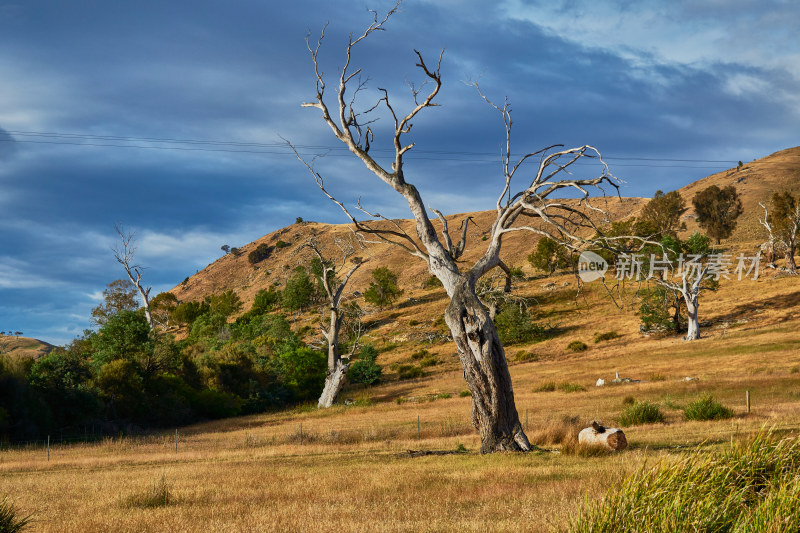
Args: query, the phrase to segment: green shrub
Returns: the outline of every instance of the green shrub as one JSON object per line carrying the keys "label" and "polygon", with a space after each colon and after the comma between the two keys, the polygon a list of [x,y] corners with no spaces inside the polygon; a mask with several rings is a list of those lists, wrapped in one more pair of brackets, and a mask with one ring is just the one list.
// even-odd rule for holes
{"label": "green shrub", "polygon": [[501,341],[504,345],[509,345],[527,342],[538,341],[543,340],[548,337],[544,329],[531,321],[529,314],[516,305],[509,305],[501,312],[497,314],[494,321]]}
{"label": "green shrub", "polygon": [[0,502],[0,532],[5,533],[16,533],[21,531],[27,526],[30,521],[30,516],[24,517],[18,517],[16,508],[4,497]]}
{"label": "green shrub", "polygon": [[419,325],[419,321],[414,319],[411,319],[408,324],[412,327],[415,326]]}
{"label": "green shrub", "polygon": [[404,291],[397,286],[398,275],[386,267],[380,267],[375,269],[372,273],[373,280],[367,289],[364,293],[364,297],[365,301],[381,308],[394,302]]}
{"label": "green shrub", "polygon": [[583,341],[574,340],[568,344],[567,349],[572,352],[580,352],[585,351],[588,347]]}
{"label": "green shrub", "polygon": [[731,418],[734,414],[732,410],[724,406],[715,400],[709,395],[704,395],[699,399],[692,402],[687,405],[684,410],[684,414],[688,420],[696,420],[700,421],[711,420],[726,419]]}
{"label": "green shrub", "polygon": [[420,367],[424,368],[437,365],[438,364],[438,360],[435,356],[429,355],[420,360],[418,364],[419,364]]}
{"label": "green shrub", "polygon": [[429,353],[426,349],[421,349],[411,354],[411,358],[414,360],[418,360],[430,355],[430,351]]}
{"label": "green shrub", "polygon": [[248,255],[248,261],[254,265],[268,258],[274,248],[265,243],[261,243],[252,251]]}
{"label": "green shrub", "polygon": [[275,244],[275,248],[277,249],[281,249],[289,246],[290,244],[282,240],[278,240]]}
{"label": "green shrub", "polygon": [[448,399],[452,397],[453,396],[449,393],[437,393],[434,398],[437,399]]}
{"label": "green shrub", "polygon": [[569,531],[576,533],[609,533],[622,531],[672,532],[681,531],[728,532],[767,532],[800,531],[800,515],[797,511],[797,502],[800,497],[800,441],[796,438],[777,439],[768,433],[761,433],[749,444],[732,444],[720,453],[690,453],[678,459],[667,458],[654,467],[643,466],[602,498],[586,503],[569,526]]}
{"label": "green shrub", "polygon": [[459,397],[471,397],[472,395],[470,391],[468,390],[463,390],[459,392]]}
{"label": "green shrub", "polygon": [[573,392],[579,392],[586,391],[586,388],[578,384],[565,382],[558,385],[558,389],[564,392],[570,393]]}
{"label": "green shrub", "polygon": [[629,405],[625,408],[620,416],[619,421],[620,425],[624,427],[653,423],[659,423],[664,421],[663,415],[657,405],[646,401],[639,401]]}
{"label": "green shrub", "polygon": [[351,382],[372,385],[380,382],[382,375],[382,367],[375,362],[379,352],[370,344],[365,344],[362,348],[358,359],[349,366],[348,377]]}
{"label": "green shrub", "polygon": [[404,380],[413,379],[421,377],[424,373],[422,368],[418,366],[411,364],[400,364],[397,369],[399,375],[399,379]]}
{"label": "green shrub", "polygon": [[517,362],[524,362],[537,361],[540,359],[539,355],[533,352],[521,350],[516,353],[514,359]]}
{"label": "green shrub", "polygon": [[610,331],[603,333],[599,333],[595,335],[594,342],[597,343],[614,339],[615,339],[621,336],[615,331]]}
{"label": "green shrub", "polygon": [[552,392],[556,390],[556,384],[553,380],[548,382],[544,382],[534,389],[534,392]]}

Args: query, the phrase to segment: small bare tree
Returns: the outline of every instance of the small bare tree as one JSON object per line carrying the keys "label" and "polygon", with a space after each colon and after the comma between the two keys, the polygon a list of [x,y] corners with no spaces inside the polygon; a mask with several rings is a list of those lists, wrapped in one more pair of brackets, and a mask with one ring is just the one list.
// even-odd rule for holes
{"label": "small bare tree", "polygon": [[[759,202],[759,206],[761,206],[764,211],[764,218],[758,218],[760,224],[765,227],[768,233],[768,241],[764,244],[766,245],[768,262],[771,268],[775,268],[776,248],[776,241],[768,209],[763,202]],[[762,244],[762,250],[764,247]]]}
{"label": "small bare tree", "polygon": [[147,323],[152,331],[155,326],[151,313],[149,296],[152,287],[144,287],[142,283],[142,274],[143,268],[135,262],[135,257],[136,249],[134,232],[126,232],[123,225],[115,225],[115,230],[119,237],[121,242],[116,245],[112,248],[115,258],[124,268],[128,277],[136,288],[143,301],[143,306]]}
{"label": "small bare tree", "polygon": [[[357,208],[371,217],[372,221],[358,221],[346,206],[326,189],[321,174],[297,154],[313,175],[321,191],[342,209],[357,231],[398,246],[427,263],[429,272],[440,280],[450,299],[444,318],[456,344],[464,376],[473,398],[472,423],[481,435],[481,451],[485,453],[506,450],[529,450],[531,446],[520,422],[514,400],[513,389],[503,347],[492,319],[476,293],[476,284],[482,276],[500,264],[500,251],[504,237],[512,232],[529,231],[576,247],[587,243],[578,228],[583,226],[598,231],[589,214],[602,212],[589,203],[589,189],[607,184],[617,190],[618,184],[596,149],[588,145],[569,149],[556,145],[526,154],[512,163],[511,138],[511,108],[507,101],[499,107],[477,92],[500,114],[505,125],[505,140],[501,151],[502,167],[502,190],[496,202],[496,216],[488,235],[488,249],[471,267],[461,261],[467,234],[464,223],[460,242],[454,245],[445,216],[435,210],[442,227],[439,235],[418,190],[405,176],[404,157],[415,145],[404,141],[418,115],[424,110],[438,105],[435,101],[442,85],[440,69],[442,54],[432,69],[415,49],[417,65],[427,82],[420,86],[411,85],[412,106],[407,113],[400,113],[387,90],[379,88],[379,96],[374,104],[363,108],[356,105],[357,96],[367,85],[358,78],[361,68],[351,69],[351,53],[356,46],[372,34],[383,30],[387,20],[398,11],[399,2],[382,19],[373,11],[373,20],[362,34],[349,37],[332,108],[325,99],[326,84],[319,56],[325,29],[314,46],[306,39],[316,75],[316,94],[313,101],[302,106],[317,109],[335,137],[379,179],[388,185],[405,200],[415,221],[416,236],[409,235],[400,224],[369,212],[358,203]],[[391,164],[387,167],[369,154],[374,138],[371,112],[385,111],[392,126],[391,142],[394,148]],[[588,159],[597,161],[600,175],[585,179],[558,179],[574,170],[574,163]],[[519,193],[512,192],[511,179],[532,161],[538,161]],[[553,195],[568,190],[578,191],[580,198],[574,201],[550,199]]]}
{"label": "small bare tree", "polygon": [[791,275],[797,275],[797,267],[794,257],[800,232],[800,196],[796,197],[788,191],[774,193],[771,200],[772,206],[772,212],[768,218],[782,247],[785,253],[785,268]]}
{"label": "small bare tree", "polygon": [[[700,332],[698,314],[700,293],[704,290],[712,290],[716,287],[708,273],[708,266],[702,266],[696,269],[690,269],[684,268],[681,274],[680,281],[673,280],[666,277],[654,279],[657,283],[683,298],[687,311],[687,332],[685,340],[696,340],[700,338]],[[676,313],[675,320],[679,321],[680,304],[676,297]]]}
{"label": "small bare tree", "polygon": [[321,268],[319,279],[325,293],[330,312],[328,324],[321,324],[321,332],[327,342],[328,354],[328,367],[326,379],[323,391],[318,401],[318,408],[330,408],[346,383],[346,377],[349,366],[349,360],[356,351],[358,344],[357,338],[353,343],[352,350],[347,358],[348,362],[344,362],[339,349],[339,342],[340,332],[344,318],[344,314],[341,308],[342,297],[346,286],[351,277],[367,260],[356,258],[352,260],[352,265],[341,280],[337,280],[337,275],[344,271],[349,259],[355,255],[356,247],[354,240],[335,239],[334,241],[341,253],[341,259],[338,261],[325,257],[317,241],[312,237],[306,244],[314,253],[320,262]]}

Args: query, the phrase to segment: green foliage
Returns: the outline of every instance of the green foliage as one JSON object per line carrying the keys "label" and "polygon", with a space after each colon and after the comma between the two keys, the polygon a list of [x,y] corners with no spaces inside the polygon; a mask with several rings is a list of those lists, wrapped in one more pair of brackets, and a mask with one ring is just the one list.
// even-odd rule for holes
{"label": "green foliage", "polygon": [[313,284],[306,269],[301,266],[297,266],[293,274],[287,281],[286,285],[282,293],[281,300],[283,308],[290,311],[298,311],[303,309],[310,305],[312,298],[316,290],[315,284]]}
{"label": "green foliage", "polygon": [[729,185],[721,189],[714,184],[696,194],[692,201],[697,217],[698,224],[705,230],[707,234],[719,243],[722,238],[728,238],[736,227],[737,219],[743,212],[742,204],[734,185]]}
{"label": "green foliage", "polygon": [[711,253],[710,239],[708,236],[700,234],[699,232],[694,232],[685,242],[683,245],[683,249],[687,254],[704,255]]}
{"label": "green foliage", "polygon": [[594,338],[594,342],[597,343],[604,341],[612,340],[618,338],[620,335],[615,331],[608,331],[610,332],[600,333],[596,334]]}
{"label": "green foliage", "polygon": [[650,201],[643,208],[639,218],[641,222],[648,223],[652,225],[658,235],[665,236],[670,235],[674,236],[678,230],[685,229],[685,224],[680,224],[680,217],[687,211],[685,201],[677,191],[673,191],[665,194],[659,189]]}
{"label": "green foliage", "polygon": [[664,422],[664,417],[657,405],[646,401],[639,401],[626,406],[619,418],[620,425],[624,427],[638,425]]}
{"label": "green foliage", "polygon": [[241,300],[234,290],[230,289],[220,294],[214,294],[205,298],[205,302],[209,305],[209,313],[213,315],[220,315],[226,319],[241,310],[243,304]]}
{"label": "green foliage", "polygon": [[576,392],[582,392],[586,391],[586,388],[578,384],[565,382],[558,385],[558,389],[563,392],[569,393]]}
{"label": "green foliage", "polygon": [[380,382],[382,375],[382,367],[376,363],[378,352],[371,344],[365,344],[361,349],[358,359],[351,364],[348,373],[348,379],[352,382],[367,385],[373,385]]}
{"label": "green foliage", "polygon": [[150,328],[142,312],[125,310],[109,317],[104,326],[91,338],[92,346],[95,352],[94,359],[95,364],[102,364],[118,359],[124,359],[130,361],[138,358],[141,354],[152,351],[152,345],[150,341]]}
{"label": "green foliage", "polygon": [[551,238],[543,237],[538,241],[536,250],[527,256],[528,262],[536,269],[552,274],[558,269],[563,269],[572,266],[574,262],[568,249]]}
{"label": "green foliage", "polygon": [[582,341],[575,340],[570,342],[567,346],[567,350],[574,352],[581,352],[587,350],[588,346]]}
{"label": "green foliage", "polygon": [[663,533],[681,531],[702,531],[769,532],[800,531],[800,515],[797,511],[797,502],[800,497],[800,441],[796,438],[778,439],[768,433],[760,433],[750,444],[731,444],[729,448],[717,453],[692,453],[675,460],[668,457],[655,467],[645,465],[600,499],[585,504],[569,527],[569,531],[576,533],[608,533],[629,530]]}
{"label": "green foliage", "polygon": [[398,288],[397,283],[398,275],[386,267],[379,267],[372,272],[373,279],[368,288],[364,293],[364,297],[366,301],[381,308],[394,302],[404,291]]}
{"label": "green foliage", "polygon": [[429,351],[423,348],[422,348],[417,351],[411,354],[411,358],[414,360],[418,360],[430,355]]}
{"label": "green foliage", "polygon": [[583,386],[574,383],[564,382],[557,384],[553,381],[548,381],[540,384],[540,385],[533,389],[533,392],[553,392],[557,390],[568,393],[577,392],[582,392],[586,390]]}
{"label": "green foliage", "polygon": [[275,248],[278,249],[282,249],[286,247],[290,246],[290,244],[282,240],[278,240],[275,244]]}
{"label": "green foliage", "polygon": [[675,328],[673,314],[669,312],[669,307],[673,304],[674,300],[673,294],[662,286],[658,285],[651,289],[647,289],[641,292],[642,298],[639,308],[639,314],[642,326],[645,331],[663,331]]}
{"label": "green foliage", "polygon": [[431,275],[424,281],[422,287],[429,290],[438,288],[442,286],[442,282],[435,276]]}
{"label": "green foliage", "polygon": [[209,312],[209,306],[207,302],[188,301],[180,303],[174,309],[171,317],[173,322],[177,324],[182,324],[191,326],[197,318]]}
{"label": "green foliage", "polygon": [[150,301],[150,309],[151,315],[156,323],[166,328],[174,323],[173,314],[179,303],[177,298],[173,293],[167,292],[161,292]]}
{"label": "green foliage", "polygon": [[282,380],[293,393],[296,400],[304,400],[317,398],[322,391],[327,371],[327,358],[323,352],[303,346],[281,353],[279,358]]}
{"label": "green foliage", "polygon": [[24,517],[19,517],[18,512],[11,502],[5,497],[0,502],[0,533],[17,533],[23,531],[30,522],[31,518],[30,516]]}
{"label": "green foliage", "polygon": [[731,409],[724,406],[709,395],[705,395],[700,398],[688,404],[684,410],[685,417],[689,420],[694,420],[701,421],[727,419],[733,417],[734,413]]}
{"label": "green foliage", "polygon": [[472,395],[470,391],[468,390],[463,390],[459,392],[459,397],[463,398],[464,397],[471,397]]}
{"label": "green foliage", "polygon": [[272,252],[273,248],[266,243],[261,243],[253,250],[248,254],[248,262],[254,265],[268,258]]}
{"label": "green foliage", "polygon": [[498,332],[501,342],[505,345],[509,345],[543,340],[548,337],[546,331],[541,327],[533,323],[528,313],[516,305],[509,305],[496,315],[494,322]]}
{"label": "green foliage", "polygon": [[418,366],[411,364],[400,364],[397,368],[400,380],[405,380],[418,378],[423,376],[424,373],[422,368]]}
{"label": "green foliage", "polygon": [[108,284],[107,288],[103,290],[103,302],[92,310],[92,322],[96,325],[103,326],[110,317],[122,311],[136,311],[139,307],[139,303],[137,297],[137,291],[134,285],[128,279],[118,279]]}
{"label": "green foliage", "polygon": [[125,359],[115,359],[101,366],[95,381],[100,393],[100,397],[106,401],[112,416],[124,418],[135,417],[143,414],[145,405],[145,397],[142,377],[132,361]]}

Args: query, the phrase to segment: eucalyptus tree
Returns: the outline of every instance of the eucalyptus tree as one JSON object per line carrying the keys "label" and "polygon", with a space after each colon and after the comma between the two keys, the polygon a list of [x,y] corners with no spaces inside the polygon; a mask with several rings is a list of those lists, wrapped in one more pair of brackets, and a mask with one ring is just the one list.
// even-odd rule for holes
{"label": "eucalyptus tree", "polygon": [[[327,343],[328,352],[327,363],[327,373],[324,387],[318,402],[318,408],[329,408],[335,401],[345,384],[350,358],[345,363],[339,349],[340,332],[344,318],[344,314],[341,305],[345,287],[354,273],[367,261],[354,256],[356,249],[353,242],[335,238],[334,242],[340,251],[341,258],[337,260],[327,257],[316,239],[312,238],[305,244],[313,251],[321,266],[318,277],[325,294],[330,313],[328,324],[321,324],[321,331]],[[350,267],[340,281],[337,277],[349,265]],[[357,338],[353,345],[353,350],[350,355],[354,353],[358,343]]]}
{"label": "eucalyptus tree", "polygon": [[[356,208],[370,217],[368,221],[359,221],[348,207],[329,192],[321,173],[315,169],[314,161],[308,162],[295,152],[311,173],[321,191],[341,208],[357,232],[399,247],[427,263],[429,272],[440,280],[450,300],[444,316],[456,345],[464,376],[472,396],[472,424],[480,432],[482,452],[532,449],[516,410],[513,388],[503,346],[489,313],[476,293],[476,286],[481,277],[500,264],[500,253],[504,237],[514,232],[526,231],[554,239],[576,248],[587,243],[578,229],[582,226],[597,230],[590,214],[600,214],[601,210],[590,203],[590,191],[594,188],[604,194],[603,184],[618,190],[618,183],[596,149],[588,145],[566,149],[560,144],[527,153],[512,161],[511,144],[511,107],[506,99],[502,105],[495,104],[474,84],[479,96],[497,111],[505,126],[505,137],[502,141],[500,191],[496,203],[496,215],[487,237],[487,248],[472,265],[462,260],[467,234],[467,224],[462,222],[460,240],[455,244],[446,217],[439,211],[432,209],[442,227],[438,232],[419,191],[405,173],[405,157],[416,145],[405,140],[415,120],[430,108],[440,105],[436,100],[442,86],[441,65],[443,52],[434,63],[428,63],[419,51],[413,50],[424,84],[411,86],[410,111],[401,112],[387,90],[379,88],[373,104],[359,107],[367,83],[362,81],[362,69],[351,65],[353,49],[374,33],[382,31],[390,17],[398,12],[399,1],[383,18],[374,11],[372,21],[360,35],[350,35],[330,104],[326,99],[327,83],[319,55],[325,35],[325,28],[315,43],[306,39],[315,73],[316,91],[314,100],[302,105],[317,110],[332,133],[376,178],[389,186],[406,201],[414,220],[414,236],[406,231],[400,223],[370,212],[359,203]],[[372,126],[376,114],[383,112],[388,119],[392,130],[386,139],[394,147],[390,165],[383,164],[369,152],[375,136]],[[572,165],[587,160],[596,161],[598,174],[588,178],[563,178],[586,168]],[[517,193],[512,191],[512,178],[530,169]],[[554,194],[574,190],[580,198],[572,200],[554,199]]]}
{"label": "eucalyptus tree", "polygon": [[136,245],[135,244],[135,233],[125,231],[124,227],[120,225],[116,225],[115,230],[120,238],[120,242],[113,249],[115,259],[122,265],[129,279],[138,292],[142,300],[146,321],[151,331],[155,328],[155,323],[151,314],[150,303],[150,295],[151,287],[145,287],[142,282],[143,268],[135,262]]}

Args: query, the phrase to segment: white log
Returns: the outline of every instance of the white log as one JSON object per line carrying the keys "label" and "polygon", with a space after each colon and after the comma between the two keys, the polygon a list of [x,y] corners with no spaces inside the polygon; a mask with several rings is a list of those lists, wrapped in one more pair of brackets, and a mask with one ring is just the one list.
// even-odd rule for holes
{"label": "white log", "polygon": [[627,448],[627,441],[623,431],[617,428],[606,428],[594,422],[593,425],[580,431],[578,438],[578,443],[593,446],[601,446],[614,451],[619,451]]}

